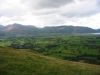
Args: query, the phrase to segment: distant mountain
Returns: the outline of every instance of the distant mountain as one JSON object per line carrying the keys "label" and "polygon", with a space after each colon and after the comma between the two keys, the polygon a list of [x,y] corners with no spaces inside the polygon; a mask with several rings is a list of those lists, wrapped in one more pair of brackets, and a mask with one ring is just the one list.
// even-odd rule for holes
{"label": "distant mountain", "polygon": [[5,34],[3,30],[4,30],[5,26],[1,25],[0,26],[0,38],[5,36]]}
{"label": "distant mountain", "polygon": [[0,25],[0,31],[2,31],[5,27],[6,26]]}
{"label": "distant mountain", "polygon": [[43,28],[44,31],[52,33],[94,33],[96,31],[94,29],[86,27],[76,26],[58,26],[54,27],[47,27]]}
{"label": "distant mountain", "polygon": [[88,27],[76,26],[54,26],[50,27],[38,28],[34,26],[30,25],[23,25],[15,23],[13,24],[11,24],[6,26],[0,25],[0,37],[4,37],[2,36],[7,37],[27,37],[31,36],[32,37],[43,36],[47,36],[62,35],[74,34],[81,33],[93,33],[100,32],[100,29],[96,30]]}
{"label": "distant mountain", "polygon": [[98,29],[95,31],[100,33],[100,29]]}
{"label": "distant mountain", "polygon": [[32,36],[36,35],[37,31],[38,33],[38,28],[35,27],[30,25],[25,25],[27,26],[19,24],[15,23],[16,24],[9,25],[5,27],[4,32],[11,36],[17,36],[15,37],[20,36]]}

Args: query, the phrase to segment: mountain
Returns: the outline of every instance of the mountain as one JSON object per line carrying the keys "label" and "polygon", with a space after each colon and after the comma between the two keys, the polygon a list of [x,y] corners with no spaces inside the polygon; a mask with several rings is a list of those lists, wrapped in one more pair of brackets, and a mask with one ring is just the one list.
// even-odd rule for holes
{"label": "mountain", "polygon": [[6,26],[1,25],[0,26],[0,30],[1,30]]}
{"label": "mountain", "polygon": [[58,26],[54,27],[47,27],[43,28],[44,31],[52,33],[94,33],[96,31],[94,29],[86,27],[76,26]]}
{"label": "mountain", "polygon": [[99,33],[100,33],[100,29],[95,30]]}
{"label": "mountain", "polygon": [[18,31],[29,30],[31,29],[32,30],[36,28],[37,27],[31,26],[27,25],[29,26],[25,25],[27,26],[15,23],[14,24],[8,25],[5,27],[5,31],[11,32],[9,31],[15,31],[13,32],[20,30]]}
{"label": "mountain", "polygon": [[54,26],[50,27],[38,28],[34,26],[30,25],[23,25],[15,23],[13,24],[12,24],[5,26],[0,25],[0,37],[4,37],[2,36],[9,37],[27,37],[32,36],[30,37],[44,36],[54,36],[59,35],[57,36],[62,35],[74,34],[81,33],[93,33],[100,32],[99,28],[98,30],[96,30],[88,27],[76,26]]}
{"label": "mountain", "polygon": [[5,27],[6,26],[0,25],[0,38],[5,36],[5,32],[3,31]]}
{"label": "mountain", "polygon": [[17,36],[15,37],[22,36],[32,36],[36,35],[37,31],[38,33],[38,28],[35,27],[30,25],[25,25],[27,26],[19,24],[15,23],[16,24],[9,25],[5,27],[4,32],[9,35],[12,36]]}
{"label": "mountain", "polygon": [[0,48],[0,75],[100,75],[100,65],[96,65],[83,63],[79,62],[75,62],[64,60],[59,59],[55,58],[42,55],[38,53],[33,52],[28,50],[21,50],[20,48],[20,50],[9,48]]}

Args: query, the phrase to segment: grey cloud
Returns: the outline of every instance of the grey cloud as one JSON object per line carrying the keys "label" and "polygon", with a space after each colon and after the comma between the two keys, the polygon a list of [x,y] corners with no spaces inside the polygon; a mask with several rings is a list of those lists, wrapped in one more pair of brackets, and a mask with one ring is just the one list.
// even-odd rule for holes
{"label": "grey cloud", "polygon": [[36,0],[38,1],[30,0],[23,0],[23,2],[27,1],[25,2],[30,5],[34,8],[37,9],[50,8],[57,8],[64,5],[74,1],[75,0]]}
{"label": "grey cloud", "polygon": [[[14,5],[14,1],[16,2],[16,0],[11,0],[13,1],[4,0],[0,0],[0,17],[3,16],[8,17],[21,16],[22,16],[28,13],[28,9],[24,6],[25,5],[20,2],[20,1],[15,4]],[[30,11],[29,10],[29,12],[30,12]]]}
{"label": "grey cloud", "polygon": [[8,0],[0,0],[0,4],[4,3]]}
{"label": "grey cloud", "polygon": [[42,15],[44,16],[45,15],[57,14],[58,11],[59,13],[59,9],[55,8],[56,9],[43,9],[45,10],[41,9],[43,10],[38,10],[32,13],[35,15],[39,15],[37,16]]}
{"label": "grey cloud", "polygon": [[97,0],[97,3],[100,8],[100,0]]}
{"label": "grey cloud", "polygon": [[[93,1],[89,0],[78,0],[76,1],[80,1],[80,5],[79,3],[78,5],[74,3],[74,4],[70,6],[66,6],[66,8],[65,6],[66,10],[62,10],[60,13],[62,16],[67,17],[85,17],[90,16],[95,14],[100,13],[100,8],[99,10],[100,6],[99,4],[97,4],[100,2],[100,0],[91,0]],[[85,1],[86,3],[84,3]],[[87,2],[88,2],[89,3],[87,3]],[[69,9],[70,8],[72,9]],[[98,1],[99,1],[99,2],[98,2]]]}
{"label": "grey cloud", "polygon": [[[29,23],[31,22],[33,24],[37,23],[37,25],[42,24],[44,25],[53,24],[51,25],[56,24],[60,24],[69,23],[65,21],[68,21],[66,20],[72,21],[73,17],[74,18],[78,20],[77,18],[81,18],[79,19],[86,17],[94,15],[98,13],[100,13],[100,0],[11,0],[11,4],[10,5],[8,0],[0,0],[0,16],[2,16],[7,17],[12,19],[10,20],[15,21],[21,22],[25,21],[25,23]],[[17,4],[16,1],[19,1]],[[13,17],[15,18],[13,20],[12,17]],[[3,8],[2,6],[3,4]],[[15,17],[13,16],[17,16]],[[77,22],[76,20],[75,22]],[[33,21],[30,21],[31,20]]]}
{"label": "grey cloud", "polygon": [[[33,14],[40,16],[38,15],[45,15],[56,14],[60,15],[64,17],[83,17],[90,16],[99,12],[100,12],[100,8],[99,10],[100,6],[100,0],[38,0],[35,2],[32,1],[34,0],[28,0],[30,1],[26,0],[29,2],[28,4],[32,5],[33,12],[32,10]],[[78,4],[74,3],[77,2],[76,1],[80,3]],[[37,9],[38,7],[40,9]],[[35,7],[36,9],[34,9]],[[43,9],[44,8],[46,9]]]}
{"label": "grey cloud", "polygon": [[53,8],[51,7],[55,8],[53,7],[59,7],[64,5],[73,1],[74,0],[42,0],[38,3],[40,4],[40,8]]}
{"label": "grey cloud", "polygon": [[[20,10],[11,10],[7,9],[9,10],[5,9],[7,10],[2,10],[0,13],[0,17],[3,16],[12,17],[17,16],[21,16],[25,13]],[[20,13],[19,14],[19,12],[20,12]]]}
{"label": "grey cloud", "polygon": [[89,12],[85,13],[68,13],[70,14],[66,13],[60,14],[64,17],[71,18],[74,17],[78,17],[76,18],[81,17],[88,17],[98,12]]}
{"label": "grey cloud", "polygon": [[90,16],[96,14],[100,12],[100,10],[97,9],[97,10],[83,11],[80,10],[80,12],[72,12],[68,13],[70,12],[64,12],[60,14],[64,17],[71,17],[69,18],[74,17],[85,17]]}

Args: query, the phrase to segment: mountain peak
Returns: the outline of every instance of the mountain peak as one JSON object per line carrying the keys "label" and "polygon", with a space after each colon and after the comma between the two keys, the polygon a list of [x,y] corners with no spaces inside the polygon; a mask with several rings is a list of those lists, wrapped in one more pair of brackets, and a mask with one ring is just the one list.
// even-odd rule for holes
{"label": "mountain peak", "polygon": [[16,23],[8,25],[5,27],[5,31],[9,31],[19,29],[23,27],[23,25]]}

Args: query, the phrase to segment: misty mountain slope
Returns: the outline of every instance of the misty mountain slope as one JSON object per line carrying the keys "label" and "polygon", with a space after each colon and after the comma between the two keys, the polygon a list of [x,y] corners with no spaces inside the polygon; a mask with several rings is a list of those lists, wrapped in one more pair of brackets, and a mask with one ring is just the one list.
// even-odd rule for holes
{"label": "misty mountain slope", "polygon": [[31,36],[33,37],[36,36],[34,37],[39,36],[50,36],[54,35],[52,36],[57,35],[61,35],[72,34],[76,33],[74,34],[81,33],[91,33],[100,32],[99,28],[98,30],[96,30],[88,27],[74,26],[54,26],[50,27],[38,28],[31,25],[23,25],[15,23],[16,24],[13,24],[5,26],[0,25],[0,35],[7,37],[22,37],[22,36],[26,37]]}
{"label": "misty mountain slope", "polygon": [[43,30],[48,32],[55,33],[91,33],[95,32],[95,30],[91,28],[78,26],[57,26],[55,27],[47,27],[43,28]]}
{"label": "misty mountain slope", "polygon": [[4,37],[5,35],[5,31],[4,33],[5,26],[1,25],[0,26],[0,38]]}
{"label": "misty mountain slope", "polygon": [[98,32],[100,32],[100,29],[95,30]]}
{"label": "misty mountain slope", "polygon": [[35,34],[39,31],[38,28],[37,28],[33,26],[27,26],[19,24],[12,24],[14,25],[9,25],[5,27],[4,32],[9,35],[12,36],[32,36],[37,35]]}
{"label": "misty mountain slope", "polygon": [[43,55],[28,51],[22,50],[20,48],[20,50],[9,48],[0,48],[0,75],[100,75],[100,67],[99,65],[95,65],[82,63],[67,61],[61,60],[59,59],[46,56],[43,56]]}
{"label": "misty mountain slope", "polygon": [[5,26],[1,25],[0,26],[0,30],[4,29]]}

